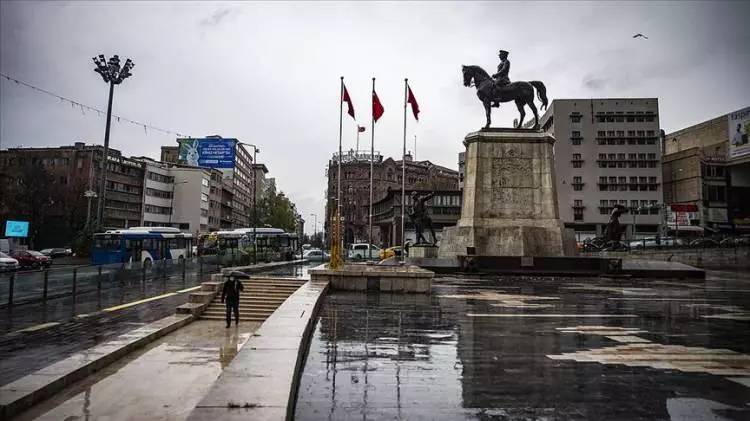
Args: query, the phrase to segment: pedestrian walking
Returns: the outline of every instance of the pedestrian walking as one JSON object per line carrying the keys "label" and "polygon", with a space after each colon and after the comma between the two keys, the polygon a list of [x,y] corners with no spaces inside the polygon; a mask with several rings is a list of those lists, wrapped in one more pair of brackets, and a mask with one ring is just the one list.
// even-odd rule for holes
{"label": "pedestrian walking", "polygon": [[234,312],[235,320],[235,324],[238,325],[239,321],[239,311],[240,293],[244,291],[244,287],[242,283],[235,274],[231,274],[229,280],[223,284],[221,302],[226,304],[226,328],[229,328],[231,324],[231,318],[232,312]]}

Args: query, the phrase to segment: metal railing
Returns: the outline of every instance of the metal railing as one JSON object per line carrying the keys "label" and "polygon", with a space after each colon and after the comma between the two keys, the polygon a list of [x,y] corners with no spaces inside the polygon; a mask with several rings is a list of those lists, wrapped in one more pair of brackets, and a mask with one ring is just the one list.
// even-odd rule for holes
{"label": "metal railing", "polygon": [[[140,263],[121,263],[102,265],[91,265],[56,267],[39,270],[28,270],[0,273],[0,307],[4,307],[43,302],[63,297],[79,297],[114,289],[130,290],[140,288],[144,293],[148,289],[161,293],[175,291],[199,284],[206,274],[217,273],[224,267],[240,266],[252,264],[252,256],[238,253],[228,253],[220,255],[215,255]],[[154,288],[160,284],[161,288]]]}

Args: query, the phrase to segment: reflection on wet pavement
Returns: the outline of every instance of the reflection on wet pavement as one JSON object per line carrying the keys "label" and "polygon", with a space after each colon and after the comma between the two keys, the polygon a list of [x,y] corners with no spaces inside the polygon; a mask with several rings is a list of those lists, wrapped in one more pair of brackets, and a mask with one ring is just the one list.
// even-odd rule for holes
{"label": "reflection on wet pavement", "polygon": [[226,329],[223,322],[196,321],[172,333],[67,389],[27,412],[21,419],[61,420],[105,419],[110,420],[156,419],[161,420],[181,420],[187,418],[190,412],[208,390],[223,368],[228,365],[259,324],[250,322]]}
{"label": "reflection on wet pavement", "polygon": [[524,420],[528,419],[653,420],[750,420],[750,331],[747,320],[712,317],[750,312],[750,274],[709,273],[706,283],[672,281],[580,279],[502,277],[490,280],[443,278],[435,281],[431,296],[334,292],[326,297],[317,321],[299,389],[296,411],[296,420],[343,419],[473,419]]}

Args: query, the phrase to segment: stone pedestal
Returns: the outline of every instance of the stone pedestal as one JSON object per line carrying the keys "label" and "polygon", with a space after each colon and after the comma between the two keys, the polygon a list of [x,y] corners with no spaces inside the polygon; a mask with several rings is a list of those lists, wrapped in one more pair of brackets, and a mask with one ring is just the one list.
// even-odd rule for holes
{"label": "stone pedestal", "polygon": [[427,244],[420,244],[418,245],[414,245],[409,247],[409,258],[434,258],[438,257],[438,247],[433,245]]}
{"label": "stone pedestal", "polygon": [[549,134],[531,130],[517,129],[490,129],[468,134],[465,139],[466,150],[463,198],[461,217],[456,226],[444,229],[439,251],[439,257],[452,257],[469,254],[466,248],[472,248],[473,254],[484,256],[562,256],[575,254],[575,240],[570,230],[566,230],[558,215],[553,148],[554,138]]}

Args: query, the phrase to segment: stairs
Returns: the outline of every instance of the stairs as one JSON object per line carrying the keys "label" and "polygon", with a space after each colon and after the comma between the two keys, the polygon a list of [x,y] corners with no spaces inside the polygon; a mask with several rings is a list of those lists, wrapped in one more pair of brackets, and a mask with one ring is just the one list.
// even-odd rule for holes
{"label": "stairs", "polygon": [[[295,278],[284,278],[254,277],[249,280],[243,280],[244,291],[240,296],[240,321],[263,321],[268,317],[294,292],[307,281]],[[201,319],[218,320],[225,320],[226,314],[226,306],[221,301],[221,289],[219,288],[215,297],[201,315]]]}

